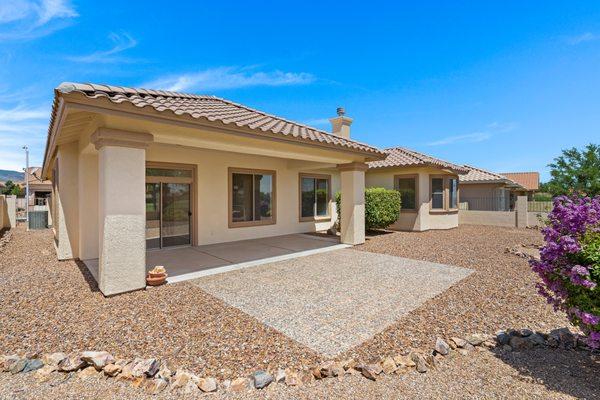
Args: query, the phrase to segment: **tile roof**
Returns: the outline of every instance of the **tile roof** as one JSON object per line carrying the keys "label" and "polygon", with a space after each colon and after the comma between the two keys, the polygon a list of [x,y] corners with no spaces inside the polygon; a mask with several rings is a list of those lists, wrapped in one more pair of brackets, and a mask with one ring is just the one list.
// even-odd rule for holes
{"label": "tile roof", "polygon": [[461,183],[502,183],[506,184],[510,186],[515,186],[519,187],[522,186],[512,180],[503,175],[485,170],[475,167],[466,165],[464,166],[468,169],[468,173],[459,175],[459,179]]}
{"label": "tile roof", "polygon": [[370,169],[378,168],[395,167],[428,166],[449,169],[458,173],[466,173],[467,169],[463,166],[451,163],[416,151],[401,147],[395,147],[383,150],[388,155],[384,160],[369,162],[368,164]]}
{"label": "tile roof", "polygon": [[528,190],[539,190],[539,181],[540,177],[538,172],[510,172],[508,173],[501,173],[506,177],[519,184]]}
{"label": "tile roof", "polygon": [[259,134],[274,134],[296,140],[315,143],[331,147],[340,147],[351,150],[371,154],[376,158],[380,158],[384,155],[380,150],[372,146],[352,140],[346,139],[318,129],[259,111],[215,96],[189,94],[167,91],[143,89],[85,83],[72,83],[66,82],[57,87],[50,130],[56,118],[57,98],[59,94],[79,93],[89,99],[106,99],[115,104],[128,103],[140,108],[148,108],[161,112],[169,112],[175,115],[187,115],[195,119],[202,119],[208,121],[218,121],[225,125],[234,125],[241,128],[249,128]]}

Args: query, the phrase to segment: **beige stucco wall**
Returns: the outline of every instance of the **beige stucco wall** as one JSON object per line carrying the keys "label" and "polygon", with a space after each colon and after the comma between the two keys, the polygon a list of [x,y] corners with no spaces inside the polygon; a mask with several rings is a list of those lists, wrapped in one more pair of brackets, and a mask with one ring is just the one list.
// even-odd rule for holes
{"label": "beige stucco wall", "polygon": [[384,169],[371,169],[366,172],[366,187],[382,187],[388,189],[394,189],[394,175],[418,175],[418,212],[401,210],[400,215],[396,223],[391,226],[390,229],[412,231],[424,231],[432,229],[449,229],[457,227],[459,222],[457,212],[445,212],[439,213],[430,211],[430,175],[454,175],[445,171],[434,168],[388,168]]}
{"label": "beige stucco wall", "polygon": [[510,227],[516,227],[517,221],[516,222],[517,214],[513,211],[485,211],[463,210],[459,210],[459,224],[484,225],[488,225]]}
{"label": "beige stucco wall", "polygon": [[[315,163],[299,163],[286,159],[204,149],[198,149],[158,144],[152,144],[146,151],[146,161],[151,162],[178,163],[195,165],[197,169],[197,177],[195,198],[197,213],[197,235],[194,245],[200,245],[295,233],[302,233],[329,229],[337,218],[334,200],[330,200],[331,220],[320,222],[299,222],[299,173],[331,174],[332,180],[332,197],[340,188],[340,172],[333,168],[314,169]],[[228,171],[229,167],[240,168],[276,170],[276,203],[277,220],[275,225],[228,228]],[[87,210],[79,226],[81,241],[82,259],[98,259],[98,190],[97,151],[87,148],[88,154],[81,154],[79,164],[82,168],[80,181],[81,205]],[[124,191],[121,196],[126,196],[128,191]]]}
{"label": "beige stucco wall", "polygon": [[79,150],[77,141],[59,146],[57,155],[58,169],[58,192],[55,200],[57,208],[57,219],[55,222],[55,232],[57,239],[57,255],[60,260],[75,258],[79,258],[79,249],[78,245],[79,237],[79,223],[78,178]]}

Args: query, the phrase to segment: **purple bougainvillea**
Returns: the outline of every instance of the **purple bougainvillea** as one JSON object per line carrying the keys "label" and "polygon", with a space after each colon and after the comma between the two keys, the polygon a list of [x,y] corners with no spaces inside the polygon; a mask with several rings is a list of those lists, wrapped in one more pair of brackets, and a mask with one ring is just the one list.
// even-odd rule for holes
{"label": "purple bougainvillea", "polygon": [[554,207],[548,218],[547,226],[543,230],[545,244],[540,253],[540,261],[531,260],[532,269],[541,277],[542,282],[538,284],[538,290],[556,310],[564,311],[572,323],[580,327],[587,336],[588,345],[593,348],[600,348],[600,289],[598,285],[600,281],[600,195],[594,198],[575,196],[554,198]]}

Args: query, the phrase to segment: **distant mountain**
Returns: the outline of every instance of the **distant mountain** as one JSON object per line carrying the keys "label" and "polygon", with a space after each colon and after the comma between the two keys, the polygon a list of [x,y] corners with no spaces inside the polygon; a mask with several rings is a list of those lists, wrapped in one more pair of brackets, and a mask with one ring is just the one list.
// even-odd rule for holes
{"label": "distant mountain", "polygon": [[5,182],[9,180],[13,181],[14,182],[20,182],[24,180],[24,174],[25,173],[16,171],[8,170],[1,170],[0,168],[0,182]]}

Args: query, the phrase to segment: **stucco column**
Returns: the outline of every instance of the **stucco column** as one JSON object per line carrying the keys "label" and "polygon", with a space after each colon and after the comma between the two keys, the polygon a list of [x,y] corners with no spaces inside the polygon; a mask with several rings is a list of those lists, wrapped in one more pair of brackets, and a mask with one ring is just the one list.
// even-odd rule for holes
{"label": "stucco column", "polygon": [[365,172],[368,167],[365,163],[351,163],[337,166],[339,167],[341,179],[341,243],[354,245],[365,243],[365,199],[364,195],[365,185]]}
{"label": "stucco column", "polygon": [[146,255],[145,234],[145,149],[152,140],[152,134],[110,130],[101,128],[92,135],[91,139],[98,150],[98,187],[99,259],[98,282],[100,290],[107,296],[145,288],[145,259]]}
{"label": "stucco column", "polygon": [[528,225],[528,201],[527,196],[518,196],[515,207],[516,212],[517,224],[517,228],[526,228]]}
{"label": "stucco column", "polygon": [[77,183],[78,185],[78,142],[73,142],[68,144],[60,145],[57,151],[57,188],[55,200],[56,204],[56,221],[53,221],[55,225],[57,258],[60,260],[72,259],[78,257],[78,219],[79,215]]}

